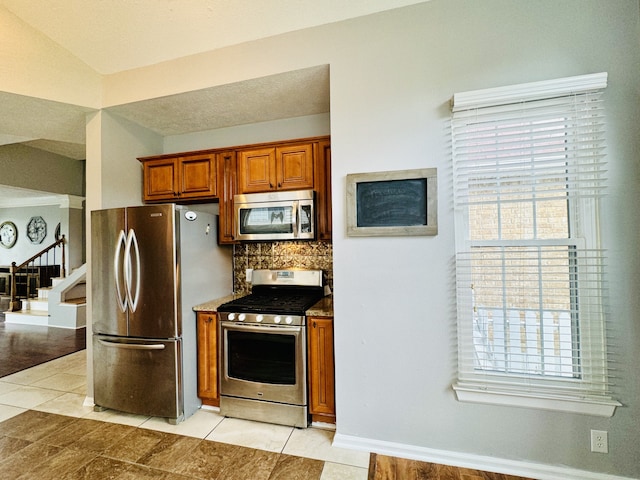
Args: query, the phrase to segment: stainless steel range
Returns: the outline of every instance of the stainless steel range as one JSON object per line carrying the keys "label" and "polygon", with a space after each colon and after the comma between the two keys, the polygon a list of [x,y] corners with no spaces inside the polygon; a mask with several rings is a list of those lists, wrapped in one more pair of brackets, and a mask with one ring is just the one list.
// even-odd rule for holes
{"label": "stainless steel range", "polygon": [[304,428],[308,426],[306,336],[306,322],[305,311],[323,297],[322,270],[254,270],[252,277],[252,294],[222,305],[218,309],[221,345],[220,352],[221,383],[220,388],[220,411],[222,415]]}

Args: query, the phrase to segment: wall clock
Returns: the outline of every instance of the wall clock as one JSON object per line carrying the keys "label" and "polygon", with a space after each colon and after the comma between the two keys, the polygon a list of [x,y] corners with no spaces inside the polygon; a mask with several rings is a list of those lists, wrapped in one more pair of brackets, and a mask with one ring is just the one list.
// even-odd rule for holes
{"label": "wall clock", "polygon": [[4,221],[0,226],[0,246],[7,248],[12,248],[15,244],[17,240],[18,232],[16,225],[10,221]]}
{"label": "wall clock", "polygon": [[30,240],[32,244],[38,244],[42,242],[46,236],[47,230],[47,226],[45,220],[40,216],[36,216],[31,218],[27,226],[27,236]]}

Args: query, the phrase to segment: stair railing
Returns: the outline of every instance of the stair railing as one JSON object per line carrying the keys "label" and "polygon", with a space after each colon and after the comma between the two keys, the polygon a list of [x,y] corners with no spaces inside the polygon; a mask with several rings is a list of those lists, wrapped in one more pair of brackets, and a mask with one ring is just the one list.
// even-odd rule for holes
{"label": "stair railing", "polygon": [[[9,307],[9,311],[19,311],[22,307],[21,301],[22,295],[18,295],[17,282],[16,278],[24,273],[25,281],[25,293],[24,298],[31,298],[33,293],[31,287],[32,287],[31,278],[39,278],[35,290],[39,286],[40,270],[44,267],[56,267],[56,248],[61,248],[60,271],[59,275],[63,278],[66,278],[65,257],[65,237],[63,234],[57,241],[34,255],[19,265],[12,261],[10,268],[10,282],[11,298]],[[53,256],[53,261],[49,262],[51,253]],[[38,277],[34,277],[37,272]],[[43,266],[43,259],[45,262]]]}

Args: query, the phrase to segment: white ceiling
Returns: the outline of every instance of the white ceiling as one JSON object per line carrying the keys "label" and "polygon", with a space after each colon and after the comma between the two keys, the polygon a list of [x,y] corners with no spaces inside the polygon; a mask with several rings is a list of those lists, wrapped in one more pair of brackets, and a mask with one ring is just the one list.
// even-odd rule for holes
{"label": "white ceiling", "polygon": [[[427,0],[107,0],[0,0],[0,5],[53,40],[101,74],[110,74],[284,33],[423,2]],[[113,107],[109,110],[164,136],[329,112],[329,67],[325,65],[218,87]],[[90,109],[0,92],[0,145],[22,143],[75,159],[83,159],[85,148],[85,118]]]}
{"label": "white ceiling", "polygon": [[288,32],[348,19],[422,2],[426,0],[159,0],[0,0],[0,5],[65,48],[101,74],[113,73]]}

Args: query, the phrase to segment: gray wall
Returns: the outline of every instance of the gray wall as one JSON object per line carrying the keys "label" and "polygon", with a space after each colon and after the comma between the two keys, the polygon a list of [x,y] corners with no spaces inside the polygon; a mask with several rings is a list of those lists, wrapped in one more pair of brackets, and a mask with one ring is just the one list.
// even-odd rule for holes
{"label": "gray wall", "polygon": [[[41,251],[55,242],[55,231],[58,224],[60,224],[60,233],[65,236],[66,243],[65,252],[65,269],[69,272],[85,263],[84,228],[83,218],[84,212],[80,205],[68,205],[66,201],[64,205],[46,205],[0,208],[0,222],[11,221],[15,223],[18,229],[18,238],[15,245],[11,249],[0,248],[0,265],[9,265],[13,262],[19,264]],[[27,235],[27,225],[33,216],[41,216],[47,224],[47,233],[42,243],[32,244]],[[56,249],[56,258],[51,253],[47,261],[44,257],[41,264],[60,264],[61,260],[60,249]]]}
{"label": "gray wall", "polygon": [[0,184],[46,192],[83,196],[85,191],[84,166],[84,161],[77,160],[19,144],[0,145]]}
{"label": "gray wall", "polygon": [[[344,46],[331,62],[334,252],[338,433],[351,440],[379,446],[413,445],[422,453],[464,462],[465,454],[555,465],[640,478],[637,447],[640,443],[640,378],[637,367],[640,350],[638,257],[636,243],[640,226],[635,210],[639,204],[639,38],[637,0],[589,1],[438,0],[358,20],[326,30],[326,37]],[[624,404],[611,419],[518,408],[458,403],[450,387],[457,367],[453,275],[454,243],[449,135],[449,99],[456,92],[598,72],[609,71],[609,86],[606,93],[611,190],[602,219],[605,246],[609,249],[610,312],[614,341],[617,393]],[[439,179],[439,235],[434,238],[347,238],[344,231],[344,178],[347,173],[437,166]],[[609,430],[610,452],[607,456],[589,452],[589,429]]]}
{"label": "gray wall", "polygon": [[[54,235],[57,224],[61,222],[63,212],[59,206],[40,206],[36,207],[0,208],[0,222],[11,221],[16,224],[18,231],[18,238],[15,245],[10,249],[0,248],[0,265],[9,265],[14,261],[19,264],[53,243],[55,240]],[[27,235],[27,225],[33,216],[41,216],[47,224],[47,233],[42,243],[33,245]],[[55,261],[60,262],[59,255]],[[53,257],[50,262],[53,263]]]}

